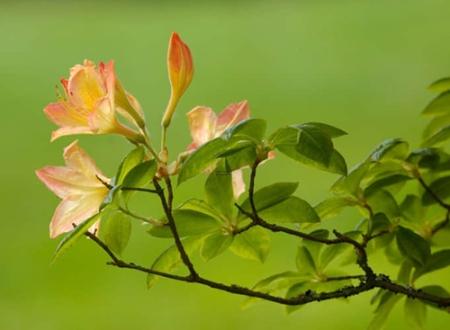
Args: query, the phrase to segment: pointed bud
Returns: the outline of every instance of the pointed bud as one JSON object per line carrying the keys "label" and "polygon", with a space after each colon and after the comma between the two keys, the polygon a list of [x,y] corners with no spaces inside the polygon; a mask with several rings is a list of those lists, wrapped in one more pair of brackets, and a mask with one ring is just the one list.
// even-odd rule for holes
{"label": "pointed bud", "polygon": [[171,96],[165,113],[162,122],[162,127],[168,127],[178,102],[181,97],[191,82],[193,74],[193,63],[191,53],[187,45],[182,41],[177,33],[173,33],[170,39],[169,44],[167,61],[169,78],[171,86]]}

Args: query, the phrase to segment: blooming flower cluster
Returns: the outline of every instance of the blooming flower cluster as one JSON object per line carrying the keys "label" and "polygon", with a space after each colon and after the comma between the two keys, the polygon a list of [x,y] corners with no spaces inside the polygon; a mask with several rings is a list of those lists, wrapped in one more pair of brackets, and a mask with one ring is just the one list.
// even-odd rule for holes
{"label": "blooming flower cluster", "polygon": [[[174,175],[176,171],[171,172],[168,168],[164,144],[159,155],[154,149],[149,138],[143,110],[135,97],[124,89],[123,85],[117,77],[113,61],[96,65],[91,60],[86,60],[81,64],[76,65],[70,70],[69,79],[61,79],[63,93],[59,96],[57,101],[46,106],[44,112],[51,121],[59,127],[51,135],[52,141],[63,136],[82,134],[120,134],[134,144],[144,146],[148,152],[148,157],[157,159],[159,168],[158,175]],[[62,200],[54,213],[50,226],[50,236],[53,238],[72,229],[99,212],[104,199],[108,195],[110,179],[104,176],[92,159],[75,141],[65,148],[64,155],[66,166],[47,166],[36,171],[38,178]],[[228,105],[218,116],[210,107],[196,106],[187,115],[192,141],[183,154],[188,155],[210,140],[219,136],[227,129],[249,118],[250,111],[246,100]],[[168,72],[171,89],[170,99],[162,119],[163,137],[165,145],[166,130],[170,123],[177,105],[191,82],[193,75],[193,62],[190,50],[176,32],[170,37],[167,60]],[[234,194],[236,198],[245,190],[241,169],[232,172]],[[98,222],[90,229],[95,232]]]}

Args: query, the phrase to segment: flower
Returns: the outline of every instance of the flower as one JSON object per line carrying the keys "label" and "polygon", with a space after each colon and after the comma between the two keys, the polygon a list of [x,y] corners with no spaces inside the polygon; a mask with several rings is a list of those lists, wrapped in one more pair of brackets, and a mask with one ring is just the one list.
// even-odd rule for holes
{"label": "flower", "polygon": [[[192,142],[188,147],[188,152],[192,152],[205,143],[221,135],[224,131],[233,126],[234,126],[250,117],[250,112],[248,102],[246,100],[228,105],[218,116],[217,116],[211,108],[203,106],[197,106],[187,114],[190,131],[192,138]],[[243,179],[242,170],[239,169],[232,172],[232,182],[234,195],[236,200],[245,190],[245,184]]]}
{"label": "flower", "polygon": [[[64,149],[64,159],[67,166],[47,166],[36,171],[36,174],[43,183],[62,200],[55,211],[50,224],[50,237],[54,238],[63,233],[73,230],[73,224],[78,225],[99,212],[100,206],[110,190],[104,185],[109,183],[110,179],[106,178],[96,166],[94,162],[84,150],[75,141]],[[99,224],[97,223],[94,228]]]}
{"label": "flower", "polygon": [[168,127],[179,100],[190,84],[193,74],[193,62],[190,50],[186,44],[181,39],[177,33],[172,33],[169,44],[167,59],[168,72],[171,89],[171,93],[168,105],[162,121],[162,127]]}
{"label": "flower", "polygon": [[116,78],[113,60],[105,64],[101,62],[97,68],[93,62],[86,59],[82,65],[75,65],[70,71],[70,79],[61,79],[64,94],[57,102],[51,103],[45,107],[44,112],[50,120],[60,127],[52,133],[52,141],[62,136],[77,134],[102,134],[113,133],[122,135],[135,142],[140,140],[140,133],[122,124],[118,119],[118,115],[141,130],[145,125],[142,111],[139,104],[135,98],[124,90],[121,84]]}

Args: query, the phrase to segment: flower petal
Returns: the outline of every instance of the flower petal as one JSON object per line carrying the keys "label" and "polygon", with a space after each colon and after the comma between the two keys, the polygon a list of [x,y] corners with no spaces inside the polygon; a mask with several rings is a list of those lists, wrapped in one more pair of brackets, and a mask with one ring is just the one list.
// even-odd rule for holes
{"label": "flower petal", "polygon": [[73,195],[66,198],[59,204],[55,211],[50,224],[50,237],[54,238],[63,233],[73,230],[73,224],[78,225],[92,216],[98,213],[100,206],[104,199],[105,195],[96,193],[98,194],[77,195]]}
{"label": "flower petal", "polygon": [[83,65],[77,65],[72,68],[70,77],[67,86],[69,99],[74,105],[91,110],[94,109],[99,99],[106,95],[106,87],[103,82],[100,75],[97,71],[93,62],[85,60]]}
{"label": "flower petal", "polygon": [[216,136],[220,135],[227,129],[250,117],[250,110],[248,104],[249,103],[245,100],[238,103],[230,104],[218,115],[216,132]]}
{"label": "flower petal", "polygon": [[217,119],[215,114],[211,108],[202,106],[197,106],[189,112],[187,114],[190,131],[193,141],[189,148],[191,149],[195,149],[212,139],[214,135],[216,124]]}
{"label": "flower petal", "polygon": [[51,103],[44,108],[44,112],[51,121],[57,125],[62,127],[67,126],[73,127],[84,126],[88,126],[88,123],[85,111],[72,107],[69,103],[64,101],[59,101],[61,102]]}
{"label": "flower petal", "polygon": [[90,184],[88,186],[100,187],[104,187],[100,181],[98,180],[97,176],[101,178],[106,182],[109,182],[109,179],[105,177],[101,171],[99,170],[94,161],[78,144],[78,141],[75,141],[65,148],[63,156],[66,164],[68,168],[72,169],[84,175],[86,180],[90,180]]}
{"label": "flower petal", "polygon": [[245,183],[243,177],[243,171],[241,170],[234,170],[236,171],[232,171],[232,183],[233,193],[235,200],[237,200],[241,194],[245,192],[246,186],[245,188]]}

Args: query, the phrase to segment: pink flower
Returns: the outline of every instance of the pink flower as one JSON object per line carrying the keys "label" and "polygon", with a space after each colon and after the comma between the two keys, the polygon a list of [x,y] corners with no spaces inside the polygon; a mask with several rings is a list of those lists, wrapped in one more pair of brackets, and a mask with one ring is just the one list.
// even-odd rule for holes
{"label": "pink flower", "polygon": [[70,71],[69,79],[61,79],[64,95],[56,102],[50,104],[43,110],[50,120],[60,127],[52,133],[52,141],[62,136],[77,134],[102,134],[113,133],[122,135],[133,141],[139,141],[140,133],[122,124],[118,119],[118,115],[137,128],[145,127],[142,110],[134,97],[126,92],[116,77],[114,69],[114,63],[111,61],[105,64],[101,62],[98,69],[92,61],[85,60],[83,64],[74,66]]}
{"label": "pink flower", "polygon": [[167,57],[167,63],[169,79],[171,86],[171,93],[168,105],[162,121],[162,126],[165,127],[169,126],[172,117],[179,100],[189,86],[193,76],[193,62],[191,53],[189,48],[181,39],[177,33],[173,33],[170,39]]}
{"label": "pink flower", "polygon": [[[234,126],[250,117],[250,112],[247,100],[245,100],[238,103],[230,104],[217,116],[210,107],[197,106],[187,114],[190,131],[192,138],[192,142],[188,147],[188,152],[192,152],[205,143],[221,135],[224,131],[233,126]],[[245,185],[241,169],[232,172],[232,180],[234,195],[236,199],[245,191]]]}
{"label": "pink flower", "polygon": [[102,182],[109,183],[110,180],[104,176],[96,166],[94,162],[84,150],[79,147],[77,140],[64,149],[64,159],[67,166],[47,166],[36,171],[36,174],[43,183],[62,200],[56,209],[50,224],[50,237],[54,238],[63,233],[73,230],[73,224],[78,225],[97,213],[109,190]]}

